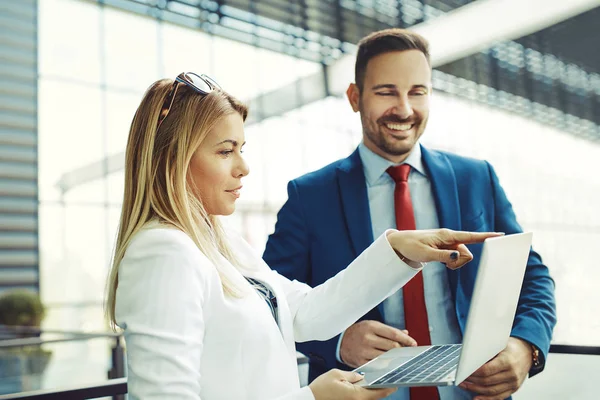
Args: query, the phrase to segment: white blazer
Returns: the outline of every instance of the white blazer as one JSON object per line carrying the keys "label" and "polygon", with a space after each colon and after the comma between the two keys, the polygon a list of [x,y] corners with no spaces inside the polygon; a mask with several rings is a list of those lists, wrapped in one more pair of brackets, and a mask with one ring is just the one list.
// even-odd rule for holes
{"label": "white blazer", "polygon": [[223,258],[222,263],[242,286],[248,288],[248,294],[239,299],[224,295],[219,275],[216,268],[184,232],[152,223],[133,237],[120,265],[116,304],[116,317],[118,325],[123,328],[127,348],[128,390],[130,399],[186,399],[287,400],[314,399],[310,388],[300,388],[294,341],[327,340],[337,335],[411,279],[419,271],[401,261],[389,244],[384,233],[347,268],[323,284],[312,289],[299,281],[291,281],[271,270],[240,236],[233,239],[231,245],[242,262],[253,264],[255,271],[246,275],[264,282],[277,295],[278,325],[264,299],[258,295],[237,269]]}

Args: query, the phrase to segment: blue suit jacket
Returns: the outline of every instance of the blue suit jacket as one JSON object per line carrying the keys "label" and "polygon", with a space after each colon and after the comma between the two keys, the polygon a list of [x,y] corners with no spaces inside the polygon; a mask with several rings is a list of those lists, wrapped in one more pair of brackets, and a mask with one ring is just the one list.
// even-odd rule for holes
{"label": "blue suit jacket", "polygon": [[[263,258],[271,267],[289,278],[305,282],[312,286],[319,285],[346,267],[373,241],[366,183],[361,158],[356,150],[352,155],[292,181],[288,185],[288,199],[278,214],[274,233],[269,237]],[[522,231],[517,221],[511,205],[506,196],[491,165],[487,162],[422,148],[422,158],[432,185],[440,226],[456,230],[504,232],[508,234]],[[531,250],[511,336],[520,337],[541,349],[543,362],[549,349],[552,331],[556,322],[553,280],[538,254]],[[448,277],[460,330],[464,330],[482,248],[482,244],[469,246],[475,260],[455,272],[448,269]],[[310,379],[332,368],[348,368],[337,362],[335,354],[338,336],[328,341],[299,343],[297,349],[310,357]],[[382,315],[377,307],[361,319],[382,321]],[[543,370],[543,366],[531,371],[530,376]]]}

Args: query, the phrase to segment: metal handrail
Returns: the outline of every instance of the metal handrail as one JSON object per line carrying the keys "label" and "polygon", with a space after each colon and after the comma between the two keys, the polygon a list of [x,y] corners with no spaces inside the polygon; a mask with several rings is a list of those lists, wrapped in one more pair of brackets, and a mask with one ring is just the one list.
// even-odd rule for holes
{"label": "metal handrail", "polygon": [[9,333],[18,334],[23,333],[40,334],[44,333],[57,334],[82,335],[93,334],[104,334],[108,336],[115,335],[122,335],[118,332],[110,332],[106,331],[98,332],[85,331],[61,330],[41,328],[37,327],[25,326],[12,326],[0,325],[0,333]]}
{"label": "metal handrail", "polygon": [[76,335],[59,338],[49,339],[45,339],[38,337],[11,339],[0,340],[0,349],[24,347],[29,346],[39,346],[43,344],[66,342],[80,341],[98,338],[104,338],[119,339],[122,335],[118,334],[96,333],[82,333]]}
{"label": "metal handrail", "polygon": [[[51,400],[55,399],[68,400],[79,400],[90,399],[109,396],[118,396],[127,394],[127,378],[119,378],[115,379],[111,379],[106,382],[99,384],[56,390],[46,390],[26,392],[4,395],[0,395],[0,400],[20,400],[24,399],[31,400]],[[550,353],[559,354],[600,355],[600,346],[580,346],[553,344],[550,348]],[[308,359],[305,357],[301,360],[306,362]],[[121,365],[120,370],[125,366]]]}
{"label": "metal handrail", "polygon": [[588,355],[600,355],[600,346],[588,346],[572,345],[554,344],[550,346],[550,353],[559,354],[565,354]]}
{"label": "metal handrail", "polygon": [[[97,338],[105,338],[118,339],[122,337],[122,333],[108,332],[93,332],[41,329],[37,327],[17,326],[0,326],[0,334],[20,335],[25,334],[36,335],[31,337],[21,337],[5,339],[0,339],[0,349],[11,348],[15,348],[29,346],[39,346],[44,344],[87,340]],[[45,339],[38,336],[42,334],[60,334],[65,336],[57,338]]]}
{"label": "metal handrail", "polygon": [[40,400],[78,400],[121,395],[127,394],[127,378],[117,378],[99,384],[95,384],[58,390],[44,390],[16,393],[14,394],[0,395],[0,400],[13,400],[17,399]]}

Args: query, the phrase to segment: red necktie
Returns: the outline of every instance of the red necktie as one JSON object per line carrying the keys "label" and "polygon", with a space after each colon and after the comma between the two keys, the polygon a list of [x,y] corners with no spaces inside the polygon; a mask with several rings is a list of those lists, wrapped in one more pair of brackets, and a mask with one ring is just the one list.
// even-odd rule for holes
{"label": "red necktie", "polygon": [[[415,339],[419,346],[430,345],[431,343],[427,313],[424,295],[423,278],[422,272],[420,272],[403,287],[403,292],[405,319],[406,328],[409,332],[409,335]],[[411,166],[407,164],[391,167],[387,169],[388,174],[393,178],[396,183],[394,195],[396,222],[398,230],[415,230],[416,227],[408,182],[408,178]],[[438,400],[439,396],[437,388],[433,387],[410,387],[410,400]]]}

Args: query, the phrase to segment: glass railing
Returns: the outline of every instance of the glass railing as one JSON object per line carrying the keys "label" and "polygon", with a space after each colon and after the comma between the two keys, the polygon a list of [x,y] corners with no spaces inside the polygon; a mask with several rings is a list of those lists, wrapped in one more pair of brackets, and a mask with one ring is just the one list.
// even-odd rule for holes
{"label": "glass railing", "polygon": [[[126,399],[127,383],[124,374],[125,359],[120,335],[111,333],[45,332],[38,337],[4,340],[0,341],[0,354],[12,356],[5,358],[12,361],[8,364],[0,365],[0,385],[13,391],[8,394],[0,394],[0,400],[17,399],[43,400],[50,399],[92,399],[103,398],[117,400]],[[519,391],[512,397],[516,400],[542,399],[547,400],[565,400],[573,399],[590,400],[598,398],[596,382],[592,377],[600,376],[600,347],[584,346],[552,345],[544,372],[526,381]],[[90,377],[102,375],[91,371],[89,354],[82,350],[69,363],[59,362],[54,371],[48,371],[59,345],[88,344],[95,341],[104,341],[107,359],[107,363],[102,371],[107,379],[100,379],[89,383]],[[298,353],[298,366],[301,377],[306,374],[308,359]],[[39,359],[34,356],[28,357],[36,351],[24,351],[25,348],[37,348],[46,350]],[[66,378],[72,383],[59,385],[56,382],[63,382]],[[61,379],[55,380],[56,373],[62,375]],[[48,358],[46,351],[53,354]],[[108,347],[106,341],[113,344]],[[59,335],[63,337],[51,337]]]}
{"label": "glass railing", "polygon": [[122,335],[108,332],[92,332],[49,330],[41,330],[33,328],[22,328],[18,329],[3,327],[0,330],[0,378],[0,400],[5,395],[27,392],[56,390],[68,387],[79,387],[96,384],[112,378],[124,378],[125,372],[124,351],[122,345]]}

